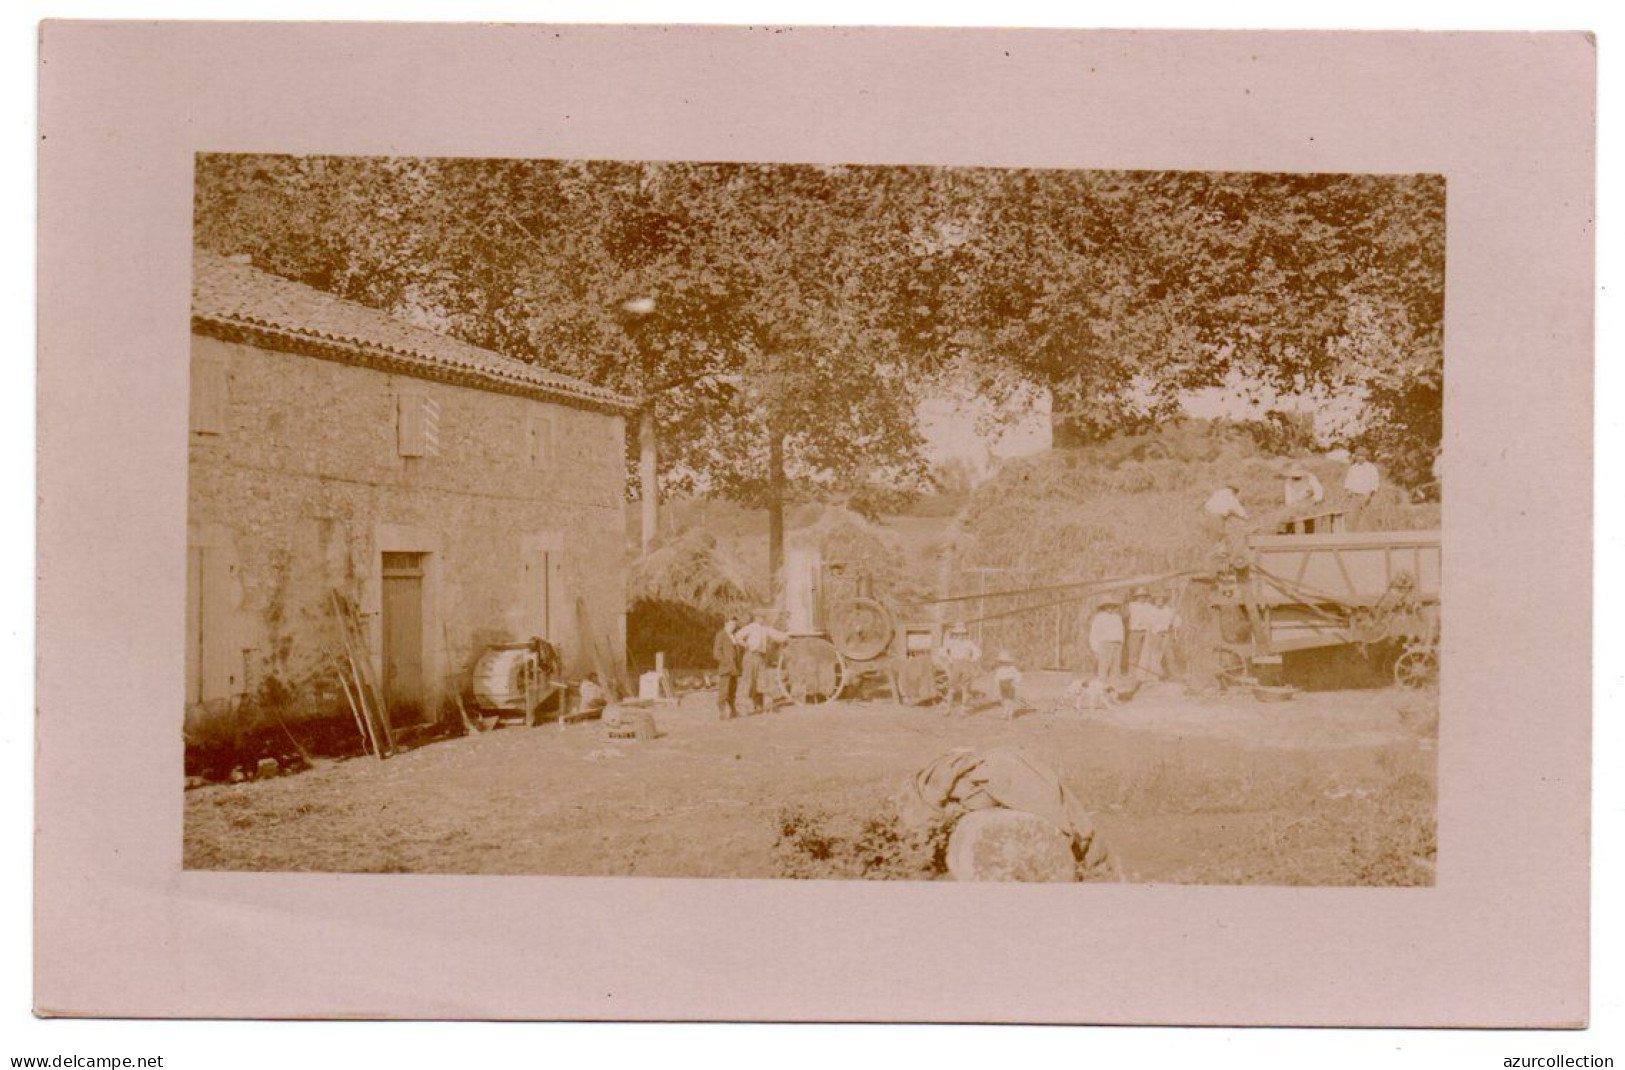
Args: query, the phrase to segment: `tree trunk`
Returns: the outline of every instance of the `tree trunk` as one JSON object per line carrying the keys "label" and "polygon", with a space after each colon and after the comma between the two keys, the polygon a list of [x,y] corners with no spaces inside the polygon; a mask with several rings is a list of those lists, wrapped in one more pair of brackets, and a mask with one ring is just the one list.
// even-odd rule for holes
{"label": "tree trunk", "polygon": [[645,553],[649,550],[656,536],[658,519],[658,490],[657,443],[654,406],[651,400],[642,411],[639,426],[639,443],[640,449],[639,476],[641,487],[641,548]]}
{"label": "tree trunk", "polygon": [[786,479],[784,471],[783,436],[773,432],[770,437],[769,456],[769,496],[767,506],[769,517],[769,577],[771,590],[778,591],[784,558],[784,514]]}

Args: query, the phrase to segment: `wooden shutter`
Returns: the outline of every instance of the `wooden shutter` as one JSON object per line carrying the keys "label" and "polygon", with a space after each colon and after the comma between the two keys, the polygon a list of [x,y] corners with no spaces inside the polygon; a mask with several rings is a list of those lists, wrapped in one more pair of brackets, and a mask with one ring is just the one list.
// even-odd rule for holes
{"label": "wooden shutter", "polygon": [[398,453],[404,457],[438,456],[440,452],[439,424],[440,416],[440,404],[420,391],[403,391],[398,394]]}
{"label": "wooden shutter", "polygon": [[192,365],[191,397],[191,431],[200,435],[221,435],[227,431],[229,416],[229,382],[228,365],[224,356],[217,354],[207,354],[196,357]]}
{"label": "wooden shutter", "polygon": [[549,468],[553,465],[554,445],[554,422],[552,413],[542,409],[532,409],[528,420],[527,435],[529,459],[532,466],[538,468]]}

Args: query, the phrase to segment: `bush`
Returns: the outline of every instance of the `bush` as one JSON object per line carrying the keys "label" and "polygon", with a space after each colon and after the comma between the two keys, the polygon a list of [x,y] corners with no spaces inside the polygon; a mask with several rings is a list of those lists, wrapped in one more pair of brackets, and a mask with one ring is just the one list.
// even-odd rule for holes
{"label": "bush", "polygon": [[895,812],[889,806],[867,814],[835,813],[826,808],[795,804],[781,808],[777,815],[778,837],[775,846],[779,876],[796,879],[842,879],[911,880],[934,879],[946,872],[946,842],[951,825],[945,822],[919,832],[904,828]]}

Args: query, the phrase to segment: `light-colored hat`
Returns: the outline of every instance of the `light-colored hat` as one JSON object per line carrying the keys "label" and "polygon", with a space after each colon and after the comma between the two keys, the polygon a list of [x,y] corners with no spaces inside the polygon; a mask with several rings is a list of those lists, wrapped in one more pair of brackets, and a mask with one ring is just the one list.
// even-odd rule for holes
{"label": "light-colored hat", "polygon": [[997,659],[997,663],[1002,664],[1015,664],[1015,659],[1010,651],[1006,650],[1001,650],[998,655]]}
{"label": "light-colored hat", "polygon": [[965,624],[958,622],[953,622],[947,629],[947,633],[951,635],[958,634],[968,634],[968,629]]}
{"label": "light-colored hat", "polygon": [[1301,464],[1294,464],[1287,469],[1285,474],[1287,478],[1292,479],[1307,478],[1310,474],[1306,468]]}
{"label": "light-colored hat", "polygon": [[1099,602],[1099,608],[1115,607],[1121,606],[1122,602],[1120,597],[1116,595],[1108,595]]}

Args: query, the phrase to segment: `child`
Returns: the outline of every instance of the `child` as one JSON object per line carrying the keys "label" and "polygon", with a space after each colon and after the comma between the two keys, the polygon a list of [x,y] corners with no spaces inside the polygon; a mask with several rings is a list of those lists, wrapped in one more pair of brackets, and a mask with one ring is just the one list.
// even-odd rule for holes
{"label": "child", "polygon": [[1016,691],[1022,675],[1011,653],[1007,650],[1000,652],[993,677],[1006,720],[1014,720],[1019,702]]}

